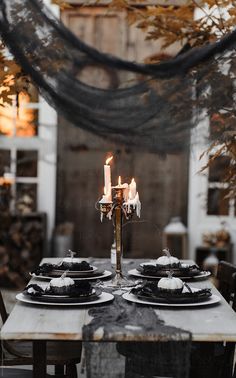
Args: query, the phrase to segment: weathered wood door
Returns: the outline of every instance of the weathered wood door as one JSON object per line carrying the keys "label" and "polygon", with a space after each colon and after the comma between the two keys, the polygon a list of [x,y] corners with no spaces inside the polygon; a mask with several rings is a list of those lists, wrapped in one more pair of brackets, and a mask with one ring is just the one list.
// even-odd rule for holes
{"label": "weathered wood door", "polygon": [[[100,214],[95,208],[95,204],[101,195],[103,188],[103,164],[109,151],[114,155],[114,161],[112,169],[113,182],[116,182],[119,173],[125,181],[129,181],[133,176],[136,180],[142,204],[142,212],[140,222],[134,216],[133,223],[128,223],[124,228],[124,252],[126,256],[154,257],[159,255],[162,247],[161,234],[163,228],[172,216],[180,215],[186,222],[187,204],[187,186],[188,154],[174,155],[163,158],[151,153],[132,152],[127,148],[120,147],[99,138],[74,126],[68,124],[65,120],[61,119],[58,132],[58,166],[57,195],[57,222],[72,221],[75,225],[75,248],[84,256],[108,256],[113,238],[113,230],[111,222],[100,223]],[[62,15],[64,21],[71,30],[84,41],[105,52],[111,53],[128,59],[141,61],[146,57],[158,52],[159,48],[158,44],[145,41],[142,32],[127,26],[125,14],[111,12],[105,7],[84,7],[73,10],[64,11]],[[99,73],[92,79],[96,84],[108,79]],[[90,74],[87,79],[91,80]]]}

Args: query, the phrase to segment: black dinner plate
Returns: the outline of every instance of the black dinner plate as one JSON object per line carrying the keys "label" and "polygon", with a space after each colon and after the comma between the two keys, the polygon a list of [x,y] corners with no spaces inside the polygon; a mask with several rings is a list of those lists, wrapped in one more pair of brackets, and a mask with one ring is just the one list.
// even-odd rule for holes
{"label": "black dinner plate", "polygon": [[47,276],[58,277],[62,275],[65,271],[67,272],[67,276],[72,278],[75,277],[86,277],[95,275],[100,273],[101,274],[100,270],[96,267],[89,264],[87,264],[92,269],[77,269],[79,270],[72,269],[68,269],[60,264],[43,263],[36,268],[30,273],[39,276]]}
{"label": "black dinner plate", "polygon": [[95,300],[102,294],[101,290],[96,288],[95,290],[94,288],[92,293],[88,295],[83,295],[76,297],[71,297],[67,295],[60,295],[44,294],[40,296],[36,296],[25,293],[22,293],[27,297],[28,297],[33,300],[42,302],[55,303],[85,303],[90,302]]}
{"label": "black dinner plate", "polygon": [[212,295],[210,291],[202,291],[204,292],[199,291],[198,295],[196,292],[191,295],[191,293],[187,293],[175,295],[171,296],[171,295],[164,296],[163,294],[159,296],[157,295],[150,295],[143,293],[133,294],[136,295],[139,299],[144,300],[149,302],[166,303],[173,303],[180,304],[195,303],[207,300]]}
{"label": "black dinner plate", "polygon": [[[50,272],[50,276],[57,277],[59,277],[66,271],[66,276],[71,278],[84,277],[88,277],[102,274],[105,271],[98,271],[98,269],[95,270],[95,269],[88,271],[77,271],[63,270],[54,269]],[[48,275],[47,273],[46,275]]]}
{"label": "black dinner plate", "polygon": [[[66,276],[72,278],[83,278],[96,277],[96,276],[100,277],[104,272],[104,270],[99,270],[101,269],[95,271],[91,271],[91,273],[87,273],[80,271],[76,272],[76,274],[70,274],[69,270],[65,272],[67,272]],[[61,272],[53,270],[47,273],[46,272],[44,273],[37,274],[33,272],[30,274],[33,274],[39,277],[45,277],[56,278],[61,276],[65,271],[62,270],[60,271]]]}
{"label": "black dinner plate", "polygon": [[153,265],[150,265],[146,264],[145,267],[141,266],[137,269],[142,275],[149,276],[150,274],[150,277],[156,276],[160,277],[161,276],[165,277],[167,276],[170,269],[173,274],[173,277],[180,277],[185,276],[192,277],[196,277],[201,274],[201,273],[200,269],[196,266],[195,268],[195,266],[191,268],[191,266],[187,267],[172,268],[167,269],[161,268],[163,269],[159,269]]}

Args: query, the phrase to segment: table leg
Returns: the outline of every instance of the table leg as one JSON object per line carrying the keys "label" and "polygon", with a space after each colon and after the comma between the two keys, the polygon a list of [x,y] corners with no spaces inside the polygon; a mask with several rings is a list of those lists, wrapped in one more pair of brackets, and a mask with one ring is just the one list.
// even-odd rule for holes
{"label": "table leg", "polygon": [[46,378],[46,341],[45,341],[39,340],[41,341],[33,341],[33,378]]}

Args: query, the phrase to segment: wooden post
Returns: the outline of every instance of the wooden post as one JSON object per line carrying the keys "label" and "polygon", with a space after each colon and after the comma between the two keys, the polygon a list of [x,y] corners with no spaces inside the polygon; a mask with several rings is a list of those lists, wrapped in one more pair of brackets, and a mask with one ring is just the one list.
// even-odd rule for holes
{"label": "wooden post", "polygon": [[33,378],[46,378],[46,372],[47,368],[46,363],[46,341],[44,340],[37,341],[39,340],[35,341],[33,341]]}

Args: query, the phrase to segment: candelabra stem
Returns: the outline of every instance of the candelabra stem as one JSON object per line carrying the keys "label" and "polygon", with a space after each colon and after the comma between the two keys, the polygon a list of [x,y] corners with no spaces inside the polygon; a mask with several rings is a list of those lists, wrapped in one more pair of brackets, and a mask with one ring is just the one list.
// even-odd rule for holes
{"label": "candelabra stem", "polygon": [[127,278],[123,276],[122,271],[122,267],[121,260],[123,252],[123,231],[122,227],[123,221],[123,209],[122,209],[124,198],[123,193],[123,189],[121,188],[115,188],[115,228],[116,250],[116,263],[115,276],[112,281],[112,285],[113,287],[117,287],[134,286],[134,282],[130,282]]}
{"label": "candelabra stem", "polygon": [[121,275],[122,275],[121,260],[122,252],[123,254],[122,248],[123,244],[122,237],[122,208],[119,206],[117,206],[115,210],[115,228],[116,248],[116,274]]}

